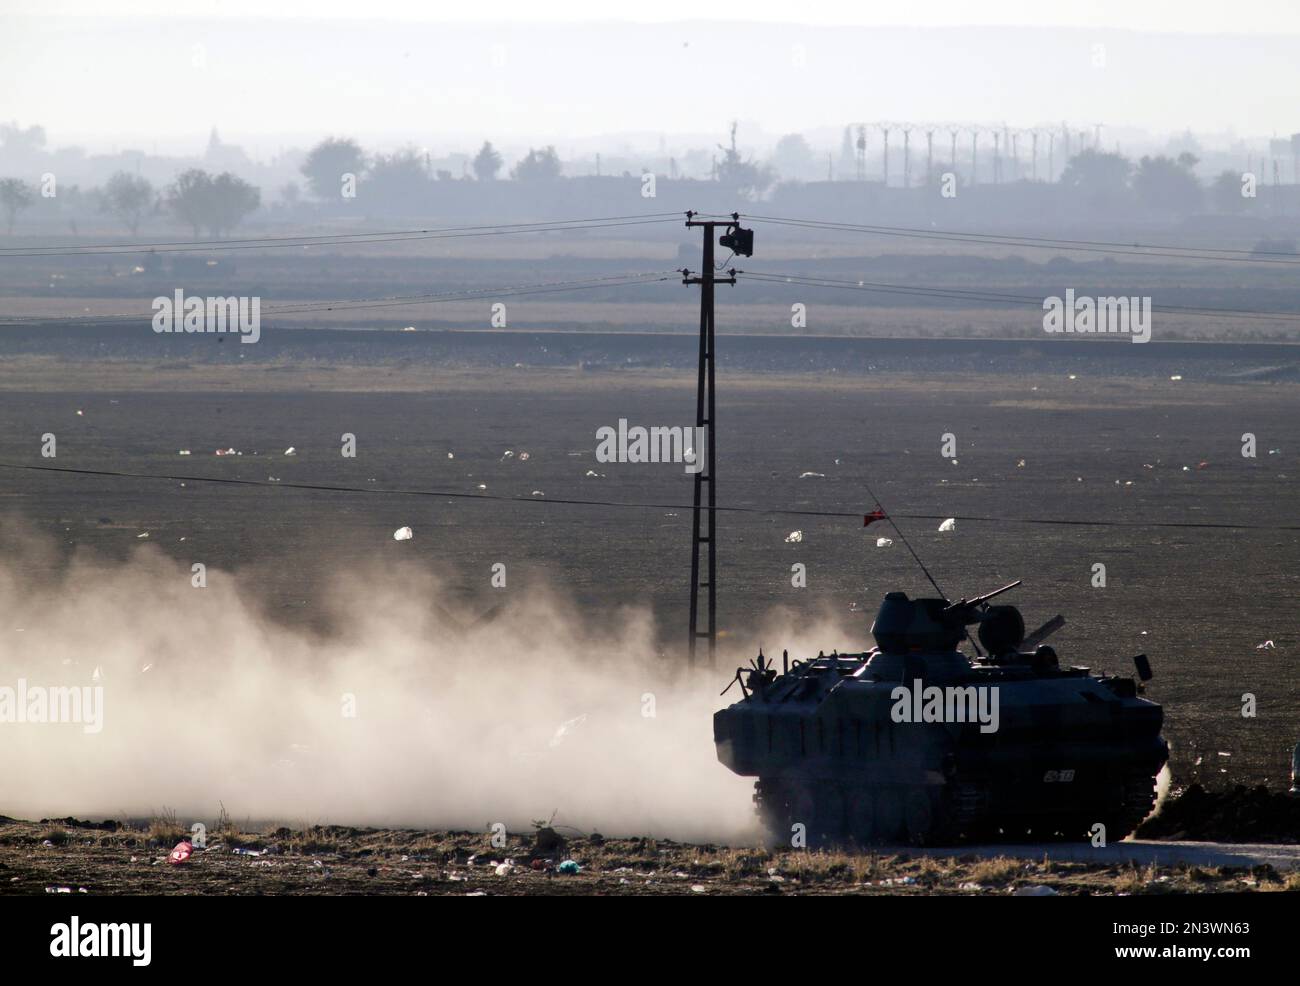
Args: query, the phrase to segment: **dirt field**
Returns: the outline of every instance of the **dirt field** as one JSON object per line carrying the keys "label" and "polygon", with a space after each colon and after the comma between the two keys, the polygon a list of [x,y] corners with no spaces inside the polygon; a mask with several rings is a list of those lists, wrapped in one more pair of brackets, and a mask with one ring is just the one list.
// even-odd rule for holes
{"label": "dirt field", "polygon": [[[867,854],[783,851],[686,845],[665,840],[577,836],[555,843],[553,830],[510,836],[496,848],[487,834],[322,827],[248,834],[235,827],[209,835],[207,847],[175,866],[167,862],[169,851],[185,833],[165,822],[105,831],[71,818],[35,824],[0,820],[0,894],[106,894],[377,895],[803,895],[986,894],[1084,895],[1300,891],[1300,871],[1256,866],[1096,864],[959,853],[951,856],[921,855],[902,850]],[[577,872],[567,873],[566,860],[577,864]]]}
{"label": "dirt field", "polygon": [[[883,349],[875,358],[830,361],[801,349],[794,365],[736,342],[719,372],[719,502],[728,506],[842,513],[845,517],[727,512],[720,517],[720,691],[736,662],[783,647],[762,629],[784,622],[797,629],[830,619],[841,634],[821,647],[862,650],[877,602],[892,588],[924,594],[925,580],[899,545],[879,549],[856,515],[872,507],[869,483],[950,595],[970,595],[1024,578],[1014,600],[1034,626],[1061,611],[1068,624],[1053,640],[1064,662],[1127,672],[1132,654],[1147,653],[1157,673],[1146,694],[1164,705],[1175,785],[1264,784],[1281,791],[1300,726],[1297,608],[1300,531],[1295,487],[1300,390],[1272,353],[1208,358],[1175,348],[1135,361],[1128,346],[1048,359],[1041,352]],[[564,354],[560,365],[422,356],[361,358],[367,347],[346,334],[319,344],[302,341],[293,359],[97,359],[23,346],[0,366],[0,463],[256,481],[261,488],[3,469],[3,509],[61,545],[43,579],[79,550],[124,559],[147,541],[177,559],[235,573],[277,621],[310,624],[329,571],[394,550],[392,531],[407,524],[418,532],[403,556],[449,578],[470,610],[500,601],[488,584],[493,563],[509,564],[512,588],[550,585],[598,621],[627,602],[652,608],[664,662],[681,661],[686,619],[691,480],[680,465],[598,464],[595,431],[607,424],[693,425],[694,374],[675,359],[649,366],[606,337]],[[498,878],[481,860],[525,856],[521,843],[494,854],[478,835],[350,830],[259,837],[278,852],[253,858],[212,850],[177,868],[155,863],[170,845],[136,834],[14,822],[0,829],[0,861],[15,893],[86,885],[90,891],[175,892],[692,892],[967,892],[966,883],[1005,893],[1031,881],[1078,893],[1122,890],[1280,888],[1284,878],[1192,869],[1144,874],[1130,867],[870,857],[767,857],[748,851],[622,840],[571,846],[584,872],[571,877],[526,868]],[[277,482],[448,492],[471,498],[295,491]],[[658,508],[555,504],[556,498],[651,503]],[[1157,528],[1163,522],[1243,523],[1251,528]],[[1123,526],[1023,524],[1025,519],[1094,520]],[[42,434],[57,434],[57,459],[41,458]],[[357,458],[340,456],[342,433],[357,435]],[[794,563],[807,564],[808,588],[791,587]],[[943,434],[956,437],[956,463],[939,454]],[[1241,456],[1244,432],[1256,435],[1257,457]],[[961,518],[953,535],[935,531],[946,516]],[[1094,564],[1106,565],[1106,587],[1092,586]],[[1245,694],[1256,696],[1257,716],[1241,715]]]}

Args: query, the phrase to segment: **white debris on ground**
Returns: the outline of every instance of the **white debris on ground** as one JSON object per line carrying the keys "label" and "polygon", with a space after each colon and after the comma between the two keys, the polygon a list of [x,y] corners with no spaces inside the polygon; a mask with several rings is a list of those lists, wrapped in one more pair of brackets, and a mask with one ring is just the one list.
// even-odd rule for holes
{"label": "white debris on ground", "polygon": [[285,450],[283,454],[286,456],[295,456],[297,453],[295,447],[291,446]]}
{"label": "white debris on ground", "polygon": [[801,474],[799,478],[825,478],[825,474],[820,472],[806,471]]}
{"label": "white debris on ground", "polygon": [[393,539],[397,541],[403,541],[413,539],[413,531],[409,526],[405,526],[396,530],[393,534]]}
{"label": "white debris on ground", "polygon": [[1269,639],[1260,644],[1256,645],[1255,649],[1262,650],[1270,650],[1276,648],[1275,642],[1271,639]]}
{"label": "white debris on ground", "polygon": [[800,529],[789,533],[784,539],[785,543],[800,543],[803,539],[803,533]]}
{"label": "white debris on ground", "polygon": [[956,527],[955,518],[947,518],[942,522],[938,528],[938,532],[949,532],[954,531]]}
{"label": "white debris on ground", "polygon": [[876,547],[887,547],[892,546],[893,540],[886,537],[879,537],[876,541]]}
{"label": "white debris on ground", "polygon": [[559,726],[553,735],[548,741],[548,746],[554,748],[564,741],[565,738],[573,733],[576,728],[586,721],[588,715],[584,713],[576,717],[566,721]]}

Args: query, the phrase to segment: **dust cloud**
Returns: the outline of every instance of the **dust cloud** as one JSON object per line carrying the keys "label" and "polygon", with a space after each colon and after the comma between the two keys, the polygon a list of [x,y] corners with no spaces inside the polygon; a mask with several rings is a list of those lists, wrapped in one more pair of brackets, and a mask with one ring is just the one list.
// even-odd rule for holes
{"label": "dust cloud", "polygon": [[389,825],[481,830],[498,821],[518,832],[537,818],[602,834],[642,834],[694,841],[752,841],[757,835],[749,780],[731,774],[715,760],[710,713],[736,696],[718,697],[726,672],[692,676],[653,648],[653,618],[646,609],[626,608],[593,623],[556,593],[509,591],[509,604],[491,621],[444,606],[445,586],[429,571],[376,558],[339,572],[319,601],[329,630],[290,626],[268,617],[239,574],[209,569],[206,588],[194,588],[190,567],[145,544],[121,562],[80,554],[64,560],[50,541],[6,527],[0,575],[0,687],[102,687],[102,729],[92,733],[79,723],[0,722],[0,812],[16,817],[62,816],[140,818],[172,809],[181,824],[213,823],[222,803],[233,818],[304,824]]}

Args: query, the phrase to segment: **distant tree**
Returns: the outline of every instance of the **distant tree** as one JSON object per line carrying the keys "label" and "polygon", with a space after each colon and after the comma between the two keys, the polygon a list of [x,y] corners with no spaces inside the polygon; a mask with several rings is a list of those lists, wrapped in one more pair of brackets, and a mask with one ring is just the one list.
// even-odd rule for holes
{"label": "distant tree", "polygon": [[371,167],[369,178],[373,194],[392,204],[404,203],[408,205],[423,196],[431,179],[424,155],[409,146],[388,155],[377,155]]}
{"label": "distant tree", "polygon": [[488,181],[496,179],[498,173],[503,165],[503,159],[490,142],[486,140],[472,161],[472,167],[477,179],[481,181]]}
{"label": "distant tree", "polygon": [[1153,209],[1166,212],[1189,213],[1199,209],[1203,201],[1202,189],[1192,170],[1198,160],[1189,153],[1183,152],[1176,160],[1163,156],[1141,158],[1138,168],[1133,180],[1133,188],[1140,202]]}
{"label": "distant tree", "polygon": [[719,183],[732,187],[738,194],[748,197],[757,197],[774,181],[771,169],[756,164],[751,160],[742,158],[736,146],[737,123],[733,122],[730,133],[730,147],[717,146],[725,153],[717,168],[717,179]]}
{"label": "distant tree", "polygon": [[1243,186],[1242,176],[1239,172],[1231,170],[1225,170],[1218,175],[1211,186],[1211,198],[1218,211],[1226,213],[1235,214],[1244,211],[1248,200],[1241,195]]}
{"label": "distant tree", "polygon": [[517,163],[510,175],[517,181],[550,181],[558,179],[561,175],[562,167],[554,146],[548,146],[540,151],[531,148],[526,156]]}
{"label": "distant tree", "polygon": [[166,194],[167,205],[175,217],[192,228],[196,239],[203,228],[216,238],[236,226],[245,215],[257,209],[260,204],[260,193],[258,189],[229,172],[214,177],[200,169],[189,169],[179,175]]}
{"label": "distant tree", "polygon": [[218,236],[233,229],[246,215],[256,210],[261,205],[261,196],[258,188],[228,172],[224,172],[213,180],[212,185],[213,194],[212,211],[208,224],[213,236]]}
{"label": "distant tree", "polygon": [[1073,190],[1093,206],[1111,206],[1119,204],[1126,200],[1129,192],[1128,181],[1132,168],[1131,162],[1119,154],[1087,149],[1070,158],[1060,178],[1060,184]]}
{"label": "distant tree", "polygon": [[317,144],[309,153],[300,170],[306,179],[313,194],[319,200],[326,201],[340,197],[342,186],[342,176],[349,173],[358,176],[364,171],[366,163],[364,151],[357,142],[349,138],[337,138],[329,137]]}
{"label": "distant tree", "polygon": [[5,178],[0,180],[0,207],[4,211],[8,235],[12,235],[15,222],[18,214],[32,205],[36,198],[36,190],[30,185],[18,178]]}
{"label": "distant tree", "polygon": [[112,175],[104,186],[103,201],[105,210],[123,222],[128,228],[132,236],[136,235],[140,224],[144,216],[155,204],[155,192],[151,183],[141,176],[124,171],[118,171]]}
{"label": "distant tree", "polygon": [[817,166],[813,150],[801,134],[794,133],[783,136],[776,144],[771,160],[772,167],[781,177],[794,180],[803,180],[812,176]]}

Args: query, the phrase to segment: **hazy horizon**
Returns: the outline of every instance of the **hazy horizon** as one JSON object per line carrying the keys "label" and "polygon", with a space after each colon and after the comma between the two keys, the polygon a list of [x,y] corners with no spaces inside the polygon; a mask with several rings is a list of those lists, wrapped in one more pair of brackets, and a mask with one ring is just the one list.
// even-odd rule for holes
{"label": "hazy horizon", "polygon": [[[148,2],[119,3],[117,16],[82,16],[76,3],[52,3],[38,16],[31,4],[15,3],[0,18],[0,88],[10,94],[0,119],[45,127],[51,146],[81,145],[96,153],[131,148],[153,153],[198,153],[212,128],[261,159],[336,133],[381,146],[402,143],[468,151],[480,142],[568,144],[575,148],[619,138],[640,149],[660,141],[720,142],[733,118],[759,140],[799,131],[815,142],[853,122],[1004,122],[1013,128],[1103,125],[1104,143],[1143,131],[1158,139],[1187,130],[1233,138],[1283,137],[1300,129],[1286,89],[1273,84],[1292,62],[1299,37],[1275,33],[1300,30],[1300,14],[1268,5],[1240,27],[1257,33],[1181,33],[1183,24],[1215,26],[1203,11],[1191,11],[1153,31],[1142,17],[1115,18],[1118,27],[1043,25],[877,27],[763,23],[771,4],[747,9],[756,22],[571,20],[563,12],[586,7],[571,3],[526,22],[502,23],[422,16],[392,19],[400,5],[381,3],[364,23],[342,15],[328,2],[310,20],[241,16],[246,4],[188,4],[182,13],[154,15]],[[980,13],[988,21],[1024,5],[1004,2]],[[507,4],[490,4],[475,11],[483,18]],[[808,21],[825,20],[816,10],[800,11]]]}

